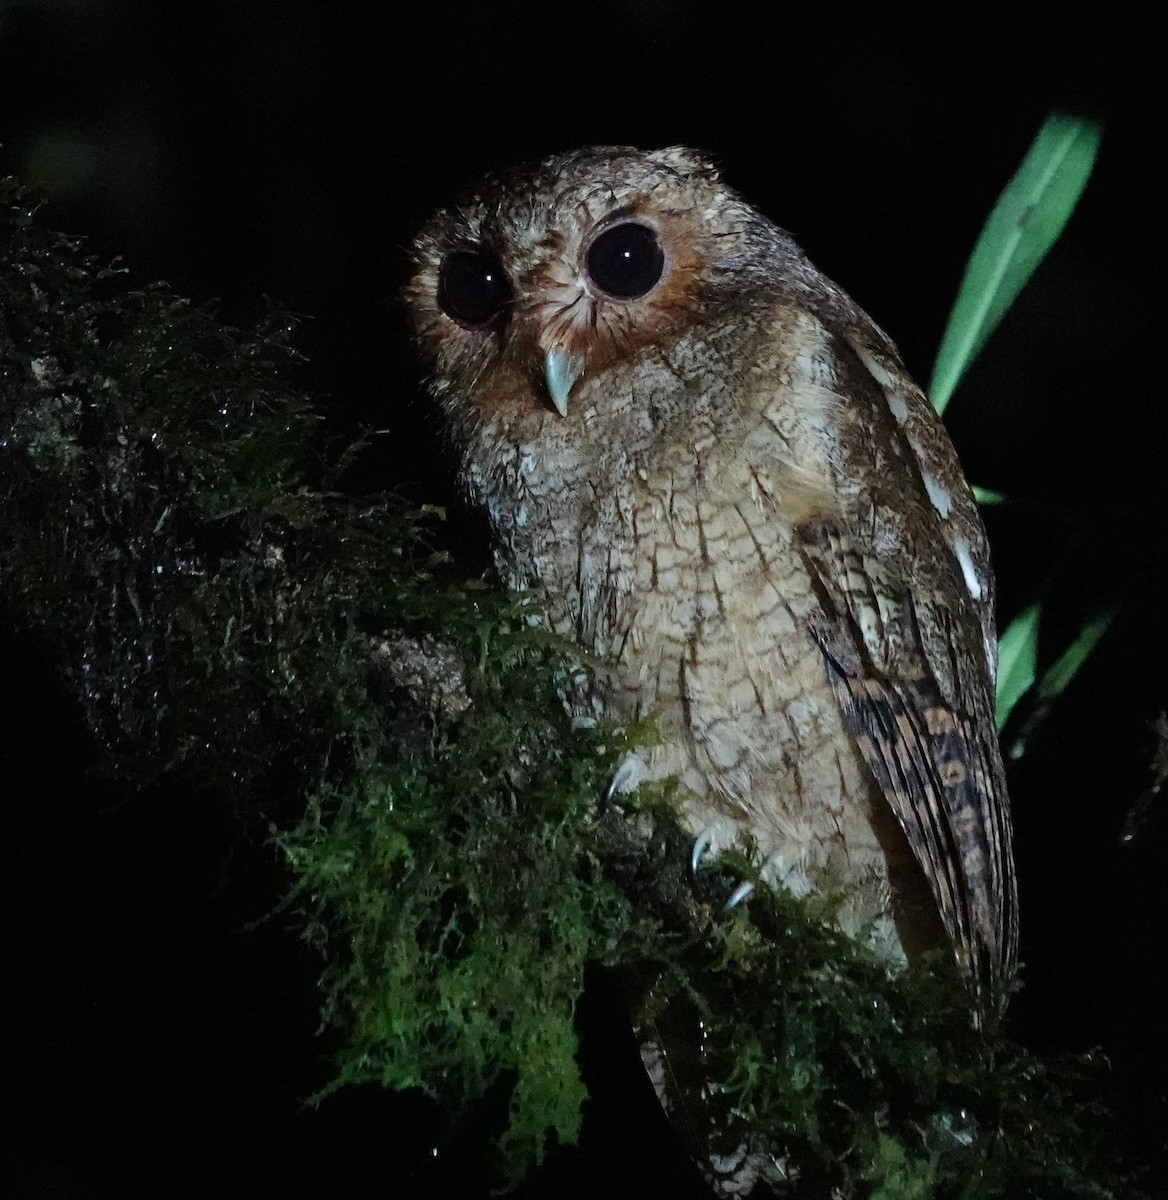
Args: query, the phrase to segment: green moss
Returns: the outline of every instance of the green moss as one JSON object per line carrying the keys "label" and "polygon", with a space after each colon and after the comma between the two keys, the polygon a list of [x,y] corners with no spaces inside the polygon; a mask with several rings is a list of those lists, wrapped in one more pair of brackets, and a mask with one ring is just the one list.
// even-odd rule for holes
{"label": "green moss", "polygon": [[89,721],[122,771],[142,779],[177,770],[245,797],[281,762],[310,779],[340,746],[366,736],[378,719],[364,687],[368,655],[361,633],[394,606],[422,605],[435,557],[418,539],[418,516],[389,501],[357,502],[329,493],[314,408],[283,378],[293,359],[293,320],[274,311],[260,329],[242,334],[159,287],[131,290],[123,273],[91,260],[76,241],[39,228],[27,195],[9,185],[0,201],[0,469],[2,599],[18,621],[51,639]]}
{"label": "green moss", "polygon": [[928,1159],[914,1159],[909,1156],[899,1142],[885,1134],[880,1134],[877,1138],[872,1157],[872,1167],[867,1179],[878,1186],[871,1194],[871,1200],[926,1200],[933,1195],[936,1178],[933,1162]]}
{"label": "green moss", "polygon": [[[324,1017],[343,1043],[333,1088],[358,1080],[424,1090],[455,1112],[477,1104],[492,1087],[510,1085],[509,1121],[499,1143],[499,1179],[512,1184],[538,1163],[551,1143],[577,1137],[583,1097],[573,1020],[588,964],[604,964],[626,983],[633,1020],[643,1031],[701,1023],[707,1110],[718,1128],[761,1138],[784,1155],[802,1196],[941,1197],[1104,1197],[1121,1195],[1121,1179],[1108,1164],[1096,1075],[1085,1065],[1040,1062],[992,1031],[971,1031],[964,995],[941,956],[901,975],[824,924],[831,899],[802,903],[763,888],[729,915],[720,903],[753,864],[731,854],[692,881],[668,786],[616,804],[599,804],[619,755],[652,731],[573,728],[559,696],[580,670],[570,651],[529,626],[530,607],[486,584],[464,581],[426,541],[430,519],[387,498],[353,499],[328,490],[340,453],[322,446],[312,404],[286,382],[294,323],[275,312],[259,331],[235,332],[161,288],[130,290],[123,274],[90,260],[75,241],[39,229],[26,196],[10,187],[0,212],[0,597],[13,618],[51,643],[91,727],[122,774],[133,780],[180,777],[270,825],[295,881],[288,900],[324,957]],[[392,643],[421,649],[421,684],[396,663]],[[709,1151],[705,1125],[694,1133],[697,1153]],[[456,665],[437,669],[436,646]]]}
{"label": "green moss", "polygon": [[[512,723],[480,698],[450,734],[433,738],[396,772],[373,768],[352,791],[318,793],[299,827],[276,836],[299,877],[298,896],[314,910],[313,937],[332,959],[325,978],[330,1019],[346,1030],[348,1047],[337,1083],[371,1079],[393,1088],[421,1087],[457,1111],[503,1075],[513,1079],[509,1124],[500,1148],[512,1178],[542,1157],[548,1131],[569,1142],[577,1136],[584,1092],[575,1058],[574,1009],[582,990],[585,964],[604,955],[603,938],[618,937],[627,924],[627,903],[603,878],[580,835],[587,818],[581,799],[597,793],[577,787],[567,761],[574,742],[555,706],[510,710],[531,734],[525,747],[517,747]],[[525,758],[535,769],[516,772],[515,763]],[[587,774],[600,781],[599,758]]]}

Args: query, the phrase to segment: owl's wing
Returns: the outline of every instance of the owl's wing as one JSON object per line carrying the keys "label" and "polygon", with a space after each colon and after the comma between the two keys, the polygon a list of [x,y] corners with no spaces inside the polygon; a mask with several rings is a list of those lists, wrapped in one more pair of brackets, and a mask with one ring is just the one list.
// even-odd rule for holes
{"label": "owl's wing", "polygon": [[983,526],[949,440],[938,419],[879,331],[852,320],[829,337],[841,399],[860,418],[842,422],[836,459],[838,511],[805,519],[796,531],[801,553],[818,589],[823,621],[815,631],[844,719],[925,875],[956,958],[984,1009],[999,1004],[1016,960],[1017,908],[1009,808],[994,719],[996,657],[991,576]]}

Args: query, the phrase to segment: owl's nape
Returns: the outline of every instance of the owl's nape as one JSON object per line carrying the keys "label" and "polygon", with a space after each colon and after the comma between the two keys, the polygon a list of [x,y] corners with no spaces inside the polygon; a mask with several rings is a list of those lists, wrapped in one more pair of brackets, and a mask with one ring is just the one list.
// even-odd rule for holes
{"label": "owl's nape", "polygon": [[983,526],[947,435],[884,333],[843,293],[809,264],[790,237],[726,188],[711,165],[691,151],[601,148],[574,152],[486,181],[459,205],[436,215],[418,237],[408,300],[433,391],[462,457],[462,483],[491,519],[497,565],[510,586],[543,591],[549,627],[581,643],[597,665],[589,695],[565,698],[581,715],[628,722],[652,715],[657,735],[628,778],[678,782],[679,816],[700,858],[749,842],[758,850],[765,878],[797,895],[844,893],[835,922],[897,964],[938,940],[949,945],[982,1010],[993,1011],[1014,967],[1017,916],[1009,812],[993,717],[994,672],[993,586]]}

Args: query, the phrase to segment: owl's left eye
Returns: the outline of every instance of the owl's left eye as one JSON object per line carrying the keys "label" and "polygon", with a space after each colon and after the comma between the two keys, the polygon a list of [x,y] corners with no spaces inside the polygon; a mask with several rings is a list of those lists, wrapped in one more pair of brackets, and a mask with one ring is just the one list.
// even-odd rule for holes
{"label": "owl's left eye", "polygon": [[596,237],[586,252],[586,264],[589,277],[600,290],[617,299],[636,299],[648,293],[659,282],[664,270],[664,252],[655,232],[646,225],[633,221],[626,221],[605,230]]}
{"label": "owl's left eye", "polygon": [[494,320],[510,300],[511,290],[505,273],[497,257],[482,249],[457,249],[446,254],[439,267],[438,302],[443,311],[460,324],[474,328],[484,327]]}

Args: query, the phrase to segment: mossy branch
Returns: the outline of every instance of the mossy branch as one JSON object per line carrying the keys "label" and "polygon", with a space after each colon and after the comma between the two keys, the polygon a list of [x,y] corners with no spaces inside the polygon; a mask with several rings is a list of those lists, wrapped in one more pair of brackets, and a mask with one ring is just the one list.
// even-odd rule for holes
{"label": "mossy branch", "polygon": [[[748,907],[726,916],[719,901],[751,863],[728,856],[694,882],[668,792],[600,803],[618,756],[648,731],[573,727],[559,697],[583,669],[567,649],[529,626],[529,603],[460,577],[428,541],[427,518],[386,497],[353,499],[329,489],[330,469],[343,453],[323,446],[312,403],[287,382],[294,322],[276,312],[255,332],[231,330],[161,287],[132,290],[123,271],[94,262],[76,241],[41,229],[26,193],[8,184],[0,205],[0,597],[13,622],[47,640],[108,759],[132,782],[179,777],[269,823],[294,879],[287,902],[303,915],[305,936],[324,953],[325,1019],[344,1036],[335,1083],[372,1079],[392,1088],[422,1088],[455,1111],[476,1103],[496,1080],[511,1080],[510,1120],[499,1148],[499,1180],[515,1183],[554,1142],[576,1138],[583,1096],[573,1019],[587,964],[605,964],[626,981],[637,1026],[701,1017],[715,1109],[737,1136],[757,1137],[783,1155],[794,1196],[1114,1197],[1123,1182],[1105,1161],[1091,1071],[1038,1061],[993,1032],[972,1032],[961,991],[940,959],[901,975],[826,926],[815,906],[761,889]],[[690,1130],[703,1151],[709,1131]]]}

